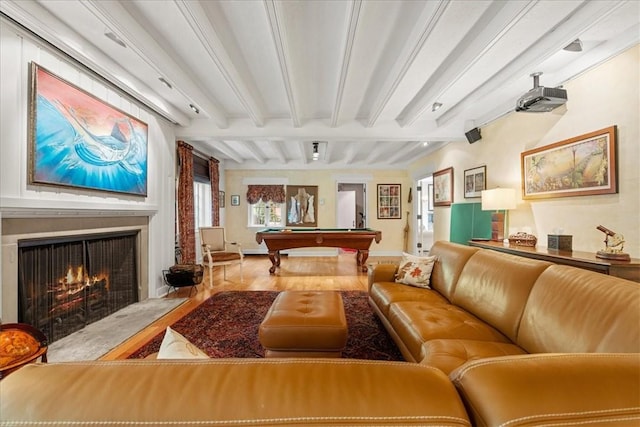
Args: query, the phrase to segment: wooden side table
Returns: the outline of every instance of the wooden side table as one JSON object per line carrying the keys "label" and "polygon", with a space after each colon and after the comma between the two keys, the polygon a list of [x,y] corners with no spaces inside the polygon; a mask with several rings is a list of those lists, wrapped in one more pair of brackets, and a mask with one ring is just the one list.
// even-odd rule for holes
{"label": "wooden side table", "polygon": [[46,336],[39,330],[30,325],[22,323],[10,323],[0,325],[0,379],[5,377],[14,371],[26,364],[34,362],[40,358],[43,363],[47,363],[47,356],[48,344]]}

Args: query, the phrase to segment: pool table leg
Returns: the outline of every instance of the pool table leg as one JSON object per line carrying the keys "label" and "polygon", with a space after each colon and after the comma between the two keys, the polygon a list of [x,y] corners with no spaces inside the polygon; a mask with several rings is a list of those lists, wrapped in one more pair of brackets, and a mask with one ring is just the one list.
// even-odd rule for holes
{"label": "pool table leg", "polygon": [[358,250],[357,254],[356,255],[357,260],[357,264],[359,267],[360,265],[363,272],[367,272],[367,268],[366,261],[368,259],[369,251],[367,250]]}
{"label": "pool table leg", "polygon": [[280,254],[279,250],[275,251],[269,251],[269,258],[272,263],[272,265],[269,270],[270,274],[274,274],[277,266],[278,268],[280,265]]}

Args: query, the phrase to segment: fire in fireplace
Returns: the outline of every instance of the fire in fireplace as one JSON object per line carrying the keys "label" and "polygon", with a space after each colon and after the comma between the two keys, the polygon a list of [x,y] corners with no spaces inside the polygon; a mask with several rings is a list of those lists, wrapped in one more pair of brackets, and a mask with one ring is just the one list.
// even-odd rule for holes
{"label": "fire in fireplace", "polygon": [[43,331],[51,343],[78,330],[91,323],[103,318],[128,305],[138,301],[137,258],[137,231],[129,232],[69,237],[65,238],[25,240],[18,243],[19,260],[18,265],[19,278],[18,282],[19,321],[29,324]]}

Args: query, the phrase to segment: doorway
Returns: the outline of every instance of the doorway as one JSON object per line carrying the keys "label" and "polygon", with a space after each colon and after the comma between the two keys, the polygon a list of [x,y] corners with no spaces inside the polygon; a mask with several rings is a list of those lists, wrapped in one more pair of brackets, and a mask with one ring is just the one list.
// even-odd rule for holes
{"label": "doorway", "polygon": [[366,227],[366,205],[365,201],[366,191],[366,184],[362,183],[337,183],[336,208],[336,227],[350,229]]}
{"label": "doorway", "polygon": [[433,177],[429,176],[416,181],[417,205],[417,223],[415,240],[416,242],[416,248],[418,255],[427,254],[434,242],[434,217],[433,194]]}

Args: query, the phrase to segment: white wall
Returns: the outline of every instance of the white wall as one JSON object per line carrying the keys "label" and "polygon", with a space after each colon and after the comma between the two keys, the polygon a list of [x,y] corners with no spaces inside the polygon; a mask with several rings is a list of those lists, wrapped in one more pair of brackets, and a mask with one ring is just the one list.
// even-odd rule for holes
{"label": "white wall", "polygon": [[[487,188],[504,187],[516,188],[520,196],[516,210],[510,212],[510,233],[530,229],[538,238],[538,246],[547,247],[547,234],[553,234],[553,230],[562,228],[565,234],[573,235],[573,249],[577,251],[594,252],[604,247],[604,235],[595,228],[601,224],[625,236],[625,251],[635,258],[640,258],[640,133],[639,125],[640,110],[640,46],[636,46],[563,85],[568,91],[568,104],[549,113],[511,113],[481,128],[482,139],[471,145],[465,140],[450,144],[434,154],[411,165],[413,177],[425,171],[433,172],[450,166],[454,166],[454,203],[477,202],[481,199],[463,199],[463,170],[483,165],[487,166]],[[619,194],[584,196],[531,201],[522,200],[520,154],[525,151],[608,127],[616,124],[618,131],[618,168]],[[435,240],[449,240],[450,208],[435,208],[436,227]]]}
{"label": "white wall", "polygon": [[[47,216],[113,216],[132,215],[149,217],[149,296],[154,297],[163,291],[161,270],[174,263],[174,190],[175,138],[173,125],[112,88],[103,81],[78,67],[69,60],[59,56],[47,47],[25,36],[12,26],[3,21],[0,30],[0,213],[4,217],[37,217],[46,222]],[[148,124],[148,178],[147,197],[142,197],[59,187],[28,185],[29,61],[33,61],[88,92]]]}

